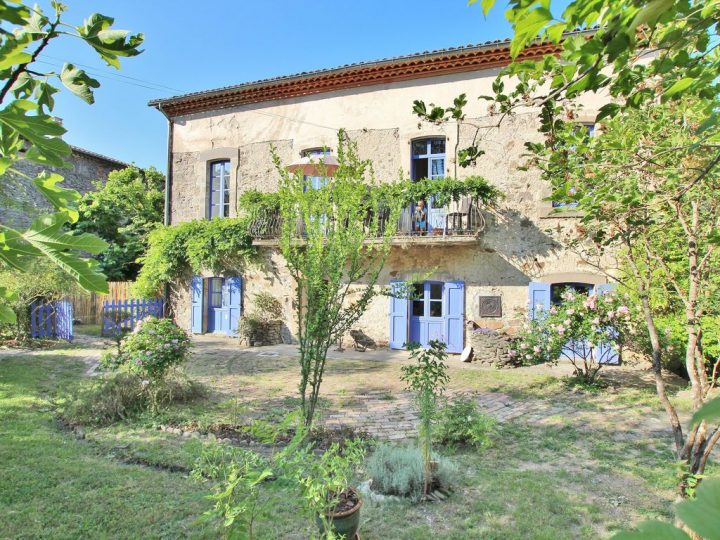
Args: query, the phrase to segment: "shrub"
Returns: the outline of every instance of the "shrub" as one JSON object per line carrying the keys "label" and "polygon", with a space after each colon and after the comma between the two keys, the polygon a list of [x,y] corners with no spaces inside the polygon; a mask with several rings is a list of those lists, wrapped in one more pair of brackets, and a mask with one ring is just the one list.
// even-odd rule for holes
{"label": "shrub", "polygon": [[435,441],[446,446],[463,445],[472,446],[476,448],[486,448],[491,444],[490,434],[496,424],[494,419],[481,413],[473,400],[462,395],[440,409],[433,435]]}
{"label": "shrub", "polygon": [[[367,472],[372,479],[372,486],[374,490],[384,494],[408,497],[415,502],[419,500],[424,496],[425,478],[425,469],[423,453],[420,449],[410,446],[395,446],[387,444],[379,444],[367,462],[366,467]],[[437,469],[433,472],[433,487],[448,489],[456,482],[457,470],[455,465],[447,460],[434,456],[438,463]]]}
{"label": "shrub", "polygon": [[191,477],[196,480],[206,479],[215,480],[226,481],[234,466],[243,470],[247,470],[254,467],[256,468],[265,465],[265,460],[260,455],[247,449],[237,447],[228,445],[215,444],[204,446],[200,456],[196,459],[194,467],[191,473]]}
{"label": "shrub", "polygon": [[185,402],[204,397],[207,393],[203,386],[180,374],[168,377],[151,389],[145,380],[136,373],[118,372],[104,377],[85,382],[74,394],[69,397],[62,413],[65,420],[72,424],[104,426],[141,414],[151,407],[157,408],[176,402]]}
{"label": "shrub", "polygon": [[81,387],[75,394],[71,396],[63,412],[64,417],[70,424],[78,424],[100,426],[108,425],[140,413],[146,408],[147,400],[141,378],[131,373],[119,372],[106,377],[93,380]]}
{"label": "shrub", "polygon": [[253,302],[254,306],[253,313],[265,322],[281,319],[283,314],[283,308],[280,301],[269,293],[263,291],[253,294]]}
{"label": "shrub", "polygon": [[133,332],[124,338],[121,347],[123,362],[128,370],[150,379],[152,383],[164,379],[169,369],[182,364],[187,358],[191,344],[190,339],[185,331],[180,328],[170,319],[158,319],[154,317],[147,317],[139,321]]}

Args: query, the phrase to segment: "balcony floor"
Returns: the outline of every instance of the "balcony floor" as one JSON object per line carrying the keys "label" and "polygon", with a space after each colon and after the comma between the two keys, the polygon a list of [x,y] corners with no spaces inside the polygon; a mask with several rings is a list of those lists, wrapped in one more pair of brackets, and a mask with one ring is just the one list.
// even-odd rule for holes
{"label": "balcony floor", "polygon": [[[427,235],[423,236],[417,235],[400,235],[391,237],[390,244],[396,246],[423,245],[448,245],[471,244],[478,243],[482,236],[478,234],[468,234],[466,235]],[[275,238],[269,238],[265,239],[253,239],[253,245],[260,247],[277,247],[279,244],[279,240]],[[369,239],[367,243],[380,243],[381,239]]]}

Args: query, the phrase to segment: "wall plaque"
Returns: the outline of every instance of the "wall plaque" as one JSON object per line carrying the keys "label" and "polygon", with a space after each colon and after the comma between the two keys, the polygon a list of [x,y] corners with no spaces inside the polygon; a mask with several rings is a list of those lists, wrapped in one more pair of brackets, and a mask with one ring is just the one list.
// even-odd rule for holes
{"label": "wall plaque", "polygon": [[479,317],[502,317],[502,305],[501,296],[479,296]]}

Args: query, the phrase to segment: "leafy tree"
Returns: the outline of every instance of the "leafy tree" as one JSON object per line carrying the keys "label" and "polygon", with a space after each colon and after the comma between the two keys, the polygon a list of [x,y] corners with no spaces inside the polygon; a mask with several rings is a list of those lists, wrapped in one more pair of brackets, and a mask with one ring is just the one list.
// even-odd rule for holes
{"label": "leafy tree", "polygon": [[301,173],[290,174],[282,165],[276,154],[274,160],[281,177],[279,192],[281,223],[280,247],[296,286],[296,310],[298,329],[301,380],[299,386],[304,424],[310,428],[313,421],[329,347],[340,339],[364,313],[372,299],[382,292],[377,282],[388,252],[400,208],[399,201],[386,201],[378,190],[374,190],[375,181],[368,163],[359,159],[353,144],[347,141],[341,131],[338,138],[338,167],[333,176],[327,178],[327,184],[319,189],[310,189]]}
{"label": "leafy tree", "polygon": [[[66,130],[51,116],[54,106],[54,95],[60,90],[50,82],[56,80],[87,103],[93,103],[93,91],[101,85],[83,70],[67,62],[60,72],[41,71],[36,64],[51,43],[60,38],[75,37],[90,46],[109,65],[119,69],[119,57],[137,56],[143,38],[142,34],[129,35],[128,31],[112,29],[113,19],[96,13],[89,16],[81,25],[71,26],[62,18],[68,6],[56,1],[52,1],[52,14],[46,15],[37,4],[31,8],[20,0],[0,0],[0,175],[8,171],[26,177],[12,166],[21,159],[55,167],[68,167],[66,160],[72,149],[61,139]],[[85,290],[107,292],[105,277],[96,268],[96,261],[81,257],[79,251],[97,255],[108,245],[94,235],[68,233],[65,225],[78,221],[77,205],[80,195],[75,191],[61,187],[62,175],[44,173],[35,178],[28,178],[56,209],[55,213],[38,217],[27,231],[19,231],[0,223],[0,264],[25,272],[31,271],[33,260],[41,258],[49,260],[71,276]],[[0,320],[12,322],[15,316],[7,304],[14,297],[6,287],[0,287]]]}
{"label": "leafy tree", "polygon": [[164,208],[164,175],[153,168],[145,170],[132,166],[121,170],[110,172],[106,184],[96,183],[96,191],[85,194],[78,203],[79,221],[72,226],[77,231],[95,234],[107,242],[110,246],[96,257],[99,261],[99,268],[109,280],[122,281],[134,281],[142,265],[137,259],[147,252],[149,233],[162,223]]}
{"label": "leafy tree", "polygon": [[[506,16],[515,30],[510,49],[513,58],[538,38],[556,43],[558,52],[538,60],[515,61],[502,71],[493,85],[493,95],[480,97],[489,101],[498,124],[521,107],[537,111],[543,142],[526,142],[533,162],[553,186],[553,200],[574,201],[585,215],[583,239],[600,255],[610,249],[619,256],[625,284],[640,301],[653,363],[657,391],[671,421],[678,458],[687,465],[688,479],[703,472],[708,453],[720,436],[720,432],[703,423],[691,427],[685,435],[675,409],[667,396],[661,374],[662,349],[655,318],[660,297],[670,296],[685,315],[686,365],[691,378],[694,408],[700,407],[709,390],[702,352],[702,319],[709,303],[702,299],[714,289],[707,273],[716,258],[717,226],[716,167],[720,161],[717,91],[719,62],[717,26],[720,4],[715,1],[689,0],[572,0],[561,15],[553,14],[550,0],[511,0]],[[574,98],[603,90],[612,98],[600,110],[595,122],[608,121],[602,127],[606,134],[589,140],[575,123]],[[457,101],[445,108],[416,101],[413,108],[422,120],[440,123],[464,118],[464,103]],[[672,105],[677,99],[695,97],[691,105]],[[494,6],[494,0],[480,1],[485,14]],[[654,296],[659,281],[664,288],[663,294]],[[471,155],[462,165],[475,163]],[[668,104],[667,108],[652,106],[658,103]]]}

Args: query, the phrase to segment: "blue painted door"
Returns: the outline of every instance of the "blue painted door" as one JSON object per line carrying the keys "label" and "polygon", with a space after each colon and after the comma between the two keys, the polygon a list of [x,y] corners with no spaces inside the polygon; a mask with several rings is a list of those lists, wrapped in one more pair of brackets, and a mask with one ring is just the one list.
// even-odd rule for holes
{"label": "blue painted door", "polygon": [[[617,350],[607,344],[600,344],[596,351],[596,357],[600,363],[604,364],[617,365],[620,363],[620,356]],[[600,296],[615,289],[615,284],[597,284],[594,289],[595,294]]]}
{"label": "blue painted door", "polygon": [[408,341],[408,300],[406,297],[402,281],[393,280],[390,284],[391,291],[395,296],[390,296],[389,301],[389,345],[391,349],[403,349]]}
{"label": "blue painted door", "polygon": [[223,333],[227,334],[229,330],[229,315],[228,311],[229,299],[228,287],[225,279],[218,277],[208,278],[208,304],[207,331],[211,333]]}
{"label": "blue painted door", "polygon": [[409,335],[411,341],[420,343],[423,347],[427,347],[432,340],[440,341],[446,344],[448,352],[457,353],[462,352],[464,344],[464,283],[459,281],[449,282],[442,282],[428,281],[428,282],[413,284],[412,297],[408,300],[410,304]]}
{"label": "blue painted door", "polygon": [[461,353],[464,347],[464,282],[458,281],[444,283],[444,305],[445,331],[447,352],[456,353]]}
{"label": "blue painted door", "polygon": [[242,306],[242,282],[240,277],[230,277],[226,278],[214,277],[208,279],[208,297],[207,332],[223,334],[233,336],[237,335],[238,327]]}
{"label": "blue painted door", "polygon": [[226,279],[227,283],[226,287],[228,298],[227,310],[228,312],[228,335],[236,336],[238,332],[238,325],[242,310],[242,281],[240,277],[231,277]]}
{"label": "blue painted door", "polygon": [[203,278],[199,276],[193,276],[191,284],[191,329],[192,333],[197,334],[203,333],[203,316],[204,312],[203,307]]}

